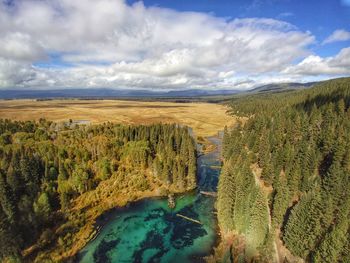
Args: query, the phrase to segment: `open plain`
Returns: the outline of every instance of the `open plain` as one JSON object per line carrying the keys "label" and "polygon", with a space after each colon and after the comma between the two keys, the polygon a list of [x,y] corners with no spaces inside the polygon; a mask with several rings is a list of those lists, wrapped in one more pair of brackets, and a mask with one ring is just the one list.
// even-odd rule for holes
{"label": "open plain", "polygon": [[234,124],[234,118],[226,114],[227,107],[219,104],[205,103],[181,103],[153,101],[154,102],[136,101],[108,100],[84,100],[73,99],[69,100],[49,100],[45,101],[29,100],[0,100],[0,118],[16,120],[37,120],[41,118],[57,122],[64,122],[70,119],[79,122],[89,122],[93,124],[108,122],[131,124],[172,123],[177,123],[191,127],[197,136],[209,136],[214,135],[226,125]]}

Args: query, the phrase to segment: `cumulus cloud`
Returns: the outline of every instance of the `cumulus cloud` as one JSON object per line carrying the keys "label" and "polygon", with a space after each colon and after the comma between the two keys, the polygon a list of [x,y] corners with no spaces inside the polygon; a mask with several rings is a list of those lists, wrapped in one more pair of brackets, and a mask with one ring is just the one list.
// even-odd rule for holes
{"label": "cumulus cloud", "polygon": [[350,31],[348,31],[341,29],[337,29],[339,30],[336,30],[328,37],[323,41],[323,44],[327,44],[335,42],[345,41],[350,40]]}
{"label": "cumulus cloud", "polygon": [[[121,0],[81,0],[77,1],[65,0],[40,1],[35,0],[17,0],[11,6],[0,3],[0,87],[9,88],[39,87],[43,88],[90,87],[137,88],[173,89],[184,88],[245,88],[250,87],[259,80],[262,73],[272,79],[281,79],[278,75],[288,72],[302,72],[303,63],[291,68],[294,61],[310,55],[308,48],[315,40],[311,32],[304,32],[289,23],[273,19],[257,18],[249,18],[229,20],[204,13],[182,12],[156,7],[145,7],[141,1],[130,6]],[[317,62],[312,62],[312,55],[304,60],[304,67],[309,63],[327,64],[335,72],[343,72],[348,62],[342,53],[340,57]],[[67,64],[71,66],[55,67]],[[282,79],[289,79],[284,75]]]}
{"label": "cumulus cloud", "polygon": [[336,56],[323,58],[319,56],[313,55],[308,56],[302,61],[298,64],[294,66],[291,66],[284,70],[284,73],[288,74],[307,75],[346,75],[350,74],[350,47],[341,50]]}
{"label": "cumulus cloud", "polygon": [[2,38],[0,38],[0,57],[11,59],[29,61],[37,60],[38,59],[42,59],[46,57],[44,50],[36,41],[33,41],[30,35],[18,32],[10,33],[6,35]]}

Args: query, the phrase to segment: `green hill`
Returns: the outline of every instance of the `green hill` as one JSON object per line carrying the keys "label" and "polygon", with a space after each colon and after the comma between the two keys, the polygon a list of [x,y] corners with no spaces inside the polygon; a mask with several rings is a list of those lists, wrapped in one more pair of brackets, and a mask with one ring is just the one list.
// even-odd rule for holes
{"label": "green hill", "polygon": [[[239,97],[232,100],[230,104],[232,115],[243,117],[241,123],[231,130],[225,129],[223,148],[224,165],[219,183],[218,204],[218,219],[223,233],[231,233],[235,241],[230,250],[234,258],[248,261],[263,262],[270,262],[279,255],[286,263],[294,259],[286,253],[285,247],[295,256],[310,262],[350,262],[350,236],[349,232],[350,200],[350,77],[320,83],[309,89],[277,94],[268,94]],[[285,246],[275,246],[276,242]]]}

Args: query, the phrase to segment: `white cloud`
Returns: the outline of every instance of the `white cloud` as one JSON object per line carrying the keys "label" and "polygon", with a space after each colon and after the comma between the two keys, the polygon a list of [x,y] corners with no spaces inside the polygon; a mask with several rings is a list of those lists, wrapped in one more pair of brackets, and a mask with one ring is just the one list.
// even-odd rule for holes
{"label": "white cloud", "polygon": [[[99,87],[172,89],[181,88],[246,88],[261,80],[262,73],[272,79],[287,79],[286,72],[301,72],[301,65],[291,68],[294,62],[309,55],[308,46],[314,42],[314,36],[309,32],[302,32],[289,23],[273,19],[251,18],[228,20],[204,13],[180,12],[169,9],[154,7],[145,7],[141,1],[131,6],[120,0],[81,0],[77,1],[65,0],[39,1],[28,0],[15,2],[15,6],[10,7],[0,4],[0,87],[10,88],[27,87]],[[50,54],[56,54],[62,63],[70,63],[71,67],[44,68],[34,65],[38,62],[50,63]],[[325,62],[321,60],[318,64],[327,63],[337,72],[344,70],[348,62],[341,53],[339,58],[333,58],[338,64],[334,67],[330,61]],[[280,71],[284,77],[279,78]]]}
{"label": "white cloud", "polygon": [[43,48],[37,43],[32,39],[30,35],[18,32],[13,33],[9,33],[0,39],[0,57],[5,58],[18,60],[31,61],[39,59],[44,59],[46,56]]}
{"label": "white cloud", "polygon": [[323,44],[327,44],[337,42],[350,40],[350,31],[348,31],[341,29],[337,29],[339,30],[336,30],[328,37],[323,41]]}
{"label": "white cloud", "polygon": [[285,69],[284,72],[285,74],[308,75],[350,75],[350,47],[341,50],[336,56],[323,58],[315,55],[311,55],[307,57],[297,65],[291,66]]}
{"label": "white cloud", "polygon": [[26,86],[25,83],[33,80],[36,79],[36,73],[34,69],[32,68],[30,64],[26,63],[20,63],[12,60],[8,60],[0,58],[0,86],[13,88],[14,87],[19,87]]}

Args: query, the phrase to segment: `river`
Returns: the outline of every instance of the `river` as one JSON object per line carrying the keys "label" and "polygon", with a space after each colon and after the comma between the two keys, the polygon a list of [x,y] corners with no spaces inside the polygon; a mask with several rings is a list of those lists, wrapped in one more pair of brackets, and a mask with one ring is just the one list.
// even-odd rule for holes
{"label": "river", "polygon": [[[85,248],[78,254],[79,262],[83,263],[134,262],[203,262],[203,257],[211,254],[217,241],[217,221],[214,206],[215,201],[214,197],[202,195],[200,191],[216,192],[219,174],[221,138],[209,137],[210,141],[218,146],[216,150],[198,157],[197,162],[198,190],[177,196],[175,209],[168,208],[167,199],[152,198],[139,201],[122,208],[117,208],[107,213],[98,220],[97,225],[103,225],[102,229],[95,239],[89,242]],[[202,224],[195,223],[178,216],[177,213],[202,222]]]}

